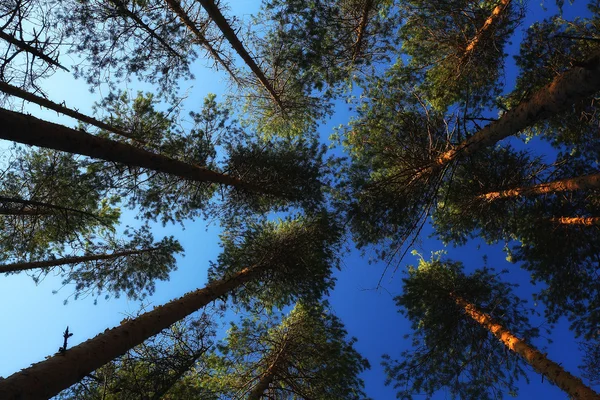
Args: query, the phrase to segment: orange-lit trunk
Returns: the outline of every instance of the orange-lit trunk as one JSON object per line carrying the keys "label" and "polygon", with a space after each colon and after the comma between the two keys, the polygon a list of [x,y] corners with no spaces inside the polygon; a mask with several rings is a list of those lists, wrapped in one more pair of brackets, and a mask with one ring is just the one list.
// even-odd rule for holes
{"label": "orange-lit trunk", "polygon": [[279,96],[274,89],[271,83],[266,77],[264,73],[259,67],[236,35],[235,32],[213,0],[198,0],[198,1],[218,27],[234,49],[246,64],[252,71],[269,94],[281,110],[285,110]]}
{"label": "orange-lit trunk", "polygon": [[283,341],[282,345],[274,359],[270,364],[266,371],[262,375],[258,382],[249,394],[247,400],[259,400],[265,393],[268,389],[271,384],[275,379],[278,370],[281,366],[285,359],[284,356],[286,351],[287,345],[287,335],[285,335]]}
{"label": "orange-lit trunk", "polygon": [[204,288],[188,293],[182,297],[125,322],[78,345],[18,372],[0,381],[0,399],[48,399],[77,382],[90,373],[182,319],[243,284],[254,279],[265,270],[267,266],[259,266],[245,269],[230,278],[215,281]]}
{"label": "orange-lit trunk", "polygon": [[357,38],[355,42],[353,55],[352,60],[354,63],[360,52],[362,43],[366,28],[368,24],[369,14],[373,6],[374,0],[366,0],[357,31]]}
{"label": "orange-lit trunk", "polygon": [[589,226],[600,225],[600,217],[559,217],[557,218],[552,218],[551,221],[557,224],[564,225],[580,225]]}
{"label": "orange-lit trunk", "polygon": [[218,52],[213,48],[205,37],[181,6],[180,2],[177,0],[165,0],[168,5],[184,24],[195,36],[199,44],[200,44],[206,49],[213,59],[225,69],[236,83],[239,85],[240,81],[230,67],[230,64],[224,60]]}
{"label": "orange-lit trunk", "polygon": [[596,53],[584,67],[575,67],[555,77],[553,81],[544,86],[531,95],[528,99],[522,102],[516,107],[502,115],[498,120],[491,123],[475,134],[452,149],[441,154],[434,162],[430,170],[444,166],[458,158],[467,156],[475,153],[481,149],[492,146],[502,139],[518,133],[525,128],[556,114],[566,111],[575,103],[599,91],[600,87],[600,53]]}
{"label": "orange-lit trunk", "polygon": [[512,0],[501,0],[499,4],[495,7],[490,15],[486,20],[475,36],[471,39],[465,49],[465,52],[463,56],[463,59],[470,57],[477,45],[481,40],[482,38],[490,28],[494,24],[501,18],[504,11],[510,4]]}
{"label": "orange-lit trunk", "polygon": [[529,344],[515,336],[507,329],[492,320],[490,316],[480,311],[472,304],[457,296],[452,295],[456,304],[462,308],[468,316],[487,329],[503,343],[508,348],[521,356],[539,373],[551,381],[574,399],[581,400],[599,400],[600,396],[587,386],[578,378],[566,371],[558,364],[550,360],[541,352]]}
{"label": "orange-lit trunk", "polygon": [[492,201],[504,198],[545,194],[559,192],[583,190],[600,188],[600,173],[574,178],[569,178],[531,186],[511,189],[495,192],[491,192],[478,196],[479,200]]}

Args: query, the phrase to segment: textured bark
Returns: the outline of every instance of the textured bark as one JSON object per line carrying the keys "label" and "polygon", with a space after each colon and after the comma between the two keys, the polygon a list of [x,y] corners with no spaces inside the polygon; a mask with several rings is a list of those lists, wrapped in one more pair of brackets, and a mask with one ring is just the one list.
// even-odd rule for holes
{"label": "textured bark", "polygon": [[501,0],[499,4],[495,7],[490,15],[486,20],[475,36],[471,39],[465,49],[463,56],[463,60],[469,58],[472,54],[480,41],[488,32],[491,26],[497,22],[502,16],[504,10],[508,8],[512,0]]}
{"label": "textured bark", "polygon": [[457,305],[464,309],[466,314],[488,330],[504,344],[509,349],[523,357],[535,370],[560,388],[574,399],[585,400],[600,399],[600,396],[587,386],[578,378],[566,371],[558,364],[550,360],[541,352],[523,340],[517,337],[501,325],[493,321],[490,316],[480,311],[472,304],[457,296],[452,295],[453,298]]}
{"label": "textured bark", "polygon": [[50,57],[38,50],[34,47],[25,42],[5,33],[0,29],[0,38],[29,53],[36,57],[37,57],[49,64],[62,69],[67,72],[71,72],[69,70]]}
{"label": "textured bark", "polygon": [[175,56],[180,59],[184,60],[186,59],[175,50],[161,37],[150,27],[146,24],[135,14],[128,9],[124,3],[120,0],[110,0],[118,9],[135,22],[170,52]]}
{"label": "textured bark", "polygon": [[374,0],[366,0],[359,25],[357,31],[357,38],[355,42],[353,55],[351,60],[354,62],[360,53],[360,49],[365,33],[369,18],[369,13],[373,6]]}
{"label": "textured bark", "polygon": [[434,168],[442,167],[460,157],[465,157],[474,153],[481,149],[492,146],[499,141],[541,121],[557,113],[568,111],[573,104],[587,97],[592,95],[600,90],[600,53],[596,53],[592,59],[585,63],[586,67],[576,67],[559,75],[551,82],[541,88],[528,99],[522,102],[515,108],[505,113],[496,121],[491,123],[475,134],[452,149],[441,154],[434,162]]}
{"label": "textured bark", "polygon": [[560,192],[564,192],[600,188],[600,173],[581,177],[569,178],[527,187],[523,187],[488,193],[478,196],[478,199],[488,201],[490,202],[498,199],[524,196],[528,196]]}
{"label": "textured bark", "polygon": [[278,369],[280,369],[282,364],[285,360],[284,356],[286,351],[287,345],[287,335],[284,335],[283,343],[281,347],[278,351],[274,359],[270,364],[266,371],[262,375],[258,382],[249,394],[247,400],[259,400],[265,393],[268,389],[271,384],[275,379]]}
{"label": "textured bark", "polygon": [[75,264],[92,261],[107,260],[137,254],[141,254],[156,251],[156,247],[151,249],[132,250],[117,252],[110,254],[100,254],[75,257],[67,257],[51,260],[39,261],[16,263],[0,265],[0,273],[16,272],[41,268],[49,268],[62,265]]}
{"label": "textured bark", "polygon": [[214,21],[225,37],[230,43],[234,49],[256,76],[261,83],[281,110],[285,110],[279,96],[275,91],[272,85],[254,60],[250,55],[236,35],[233,29],[229,24],[219,9],[215,4],[213,0],[198,0],[198,1],[206,11],[212,20]]}
{"label": "textured bark", "polygon": [[57,112],[71,117],[83,122],[114,133],[129,139],[132,139],[139,142],[139,140],[129,133],[91,117],[44,98],[28,92],[16,87],[0,81],[0,91],[5,93],[39,105]]}
{"label": "textured bark", "polygon": [[180,19],[186,26],[196,37],[197,41],[207,50],[213,59],[225,69],[236,83],[240,85],[239,79],[231,69],[229,63],[225,61],[217,51],[213,48],[205,37],[181,6],[179,0],[165,0],[169,7],[177,14]]}
{"label": "textured bark", "polygon": [[24,144],[48,148],[82,155],[135,167],[139,167],[180,177],[191,181],[219,183],[256,192],[262,192],[259,188],[236,178],[141,149],[131,145],[96,136],[60,125],[41,120],[31,116],[3,109],[0,109],[0,138]]}
{"label": "textured bark", "polygon": [[0,196],[0,203],[14,203],[24,205],[20,208],[16,208],[4,207],[0,208],[6,212],[0,212],[0,214],[11,215],[50,215],[60,213],[72,213],[82,215],[96,220],[105,226],[107,224],[100,217],[92,213],[68,207],[59,206],[52,204],[38,201],[22,199],[13,197]]}
{"label": "textured bark", "polygon": [[228,293],[237,287],[253,279],[266,269],[266,265],[245,269],[230,278],[216,281],[203,288],[187,294],[134,319],[128,320],[115,328],[109,329],[93,338],[10,376],[5,379],[0,379],[0,399],[20,399],[21,400],[50,398],[77,382],[90,373],[173,324]]}
{"label": "textured bark", "polygon": [[580,225],[589,226],[600,225],[600,217],[559,217],[557,218],[552,218],[551,221],[557,224],[564,225]]}

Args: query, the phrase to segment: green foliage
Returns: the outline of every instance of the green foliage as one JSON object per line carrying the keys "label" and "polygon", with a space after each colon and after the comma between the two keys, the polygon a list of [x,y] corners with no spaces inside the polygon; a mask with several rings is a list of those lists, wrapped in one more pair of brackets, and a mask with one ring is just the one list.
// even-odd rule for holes
{"label": "green foliage", "polygon": [[365,383],[357,376],[370,365],[354,348],[355,339],[349,339],[341,321],[322,306],[308,306],[298,303],[287,317],[279,318],[274,315],[258,315],[244,318],[239,324],[232,324],[227,337],[219,347],[221,354],[212,357],[210,364],[215,370],[207,384],[224,399],[245,399],[265,374],[271,375],[271,382],[263,393],[271,398],[296,398],[322,400],[347,399],[363,399],[365,395],[362,390]]}
{"label": "green foliage", "polygon": [[208,351],[213,345],[214,325],[208,314],[203,314],[196,318],[189,318],[176,324],[97,370],[72,387],[60,393],[55,399],[60,400],[122,400],[147,399],[151,400],[166,399],[197,400],[209,400],[217,398],[205,390],[189,386],[186,378],[190,376],[194,377],[206,368],[204,360]]}
{"label": "green foliage", "polygon": [[523,361],[517,354],[507,350],[501,342],[482,326],[465,314],[452,296],[459,297],[472,304],[480,311],[486,313],[517,336],[527,340],[538,335],[537,329],[530,326],[525,315],[524,302],[511,293],[513,285],[501,281],[498,274],[486,267],[475,271],[469,275],[464,274],[462,263],[442,260],[439,255],[428,261],[421,259],[418,266],[409,268],[408,276],[403,279],[403,292],[395,299],[401,313],[411,321],[413,331],[412,338],[413,349],[403,352],[401,360],[391,360],[388,355],[383,362],[388,375],[388,383],[393,382],[395,388],[399,390],[398,397],[409,398],[417,394],[423,394],[430,399],[437,390],[447,389],[453,398],[472,399],[501,399],[504,393],[516,393],[516,380],[526,376]]}
{"label": "green foliage", "polygon": [[332,276],[332,268],[339,268],[337,251],[341,236],[341,232],[334,218],[324,212],[311,217],[290,217],[274,222],[250,222],[244,226],[227,227],[221,238],[223,251],[209,270],[209,279],[213,280],[231,276],[246,268],[257,267],[263,269],[259,278],[247,283],[234,293],[234,300],[249,309],[256,306],[255,301],[268,309],[284,307],[300,299],[308,303],[318,302],[333,286],[335,280]]}

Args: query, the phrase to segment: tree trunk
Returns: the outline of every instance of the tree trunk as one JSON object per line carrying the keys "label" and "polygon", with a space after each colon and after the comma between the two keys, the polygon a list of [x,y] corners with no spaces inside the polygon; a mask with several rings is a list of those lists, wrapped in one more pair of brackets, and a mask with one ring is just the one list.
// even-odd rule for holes
{"label": "tree trunk", "polygon": [[587,386],[578,378],[565,371],[560,365],[550,360],[543,354],[535,348],[524,341],[518,338],[500,324],[494,322],[490,316],[480,311],[472,304],[457,296],[452,296],[457,305],[464,309],[467,315],[487,329],[503,343],[508,348],[523,357],[538,373],[547,378],[574,399],[581,400],[585,400],[600,399],[600,396]]}
{"label": "tree trunk", "polygon": [[481,149],[492,146],[506,137],[517,134],[521,130],[558,113],[566,111],[575,103],[595,93],[600,90],[600,52],[585,63],[586,67],[576,67],[559,75],[551,82],[541,88],[528,99],[522,102],[515,108],[503,114],[502,117],[488,125],[478,132],[452,149],[441,154],[434,162],[434,166],[430,170],[442,167],[460,157],[465,157],[475,153]]}
{"label": "tree trunk", "polygon": [[4,379],[0,379],[0,399],[36,399],[49,398],[74,384],[90,373],[173,324],[228,293],[244,283],[252,280],[267,268],[266,266],[256,266],[242,270],[231,278],[215,281],[202,289],[198,289],[138,317],[124,322],[119,326],[106,331],[89,340],[31,366]]}
{"label": "tree trunk", "polygon": [[515,197],[536,195],[552,193],[592,189],[596,189],[600,188],[600,173],[574,178],[569,178],[531,186],[511,189],[495,192],[491,192],[477,196],[478,199],[490,202],[498,199]]}
{"label": "tree trunk", "polygon": [[360,47],[361,47],[366,28],[368,24],[369,17],[369,13],[373,6],[374,0],[366,0],[357,31],[357,38],[355,42],[353,55],[352,60],[353,64],[360,53]]}
{"label": "tree trunk", "polygon": [[47,63],[54,66],[62,69],[67,72],[71,72],[69,70],[50,57],[38,50],[34,47],[25,42],[5,33],[0,29],[0,38],[29,53],[43,60]]}
{"label": "tree trunk", "polygon": [[164,395],[168,393],[171,389],[183,376],[186,372],[190,371],[195,364],[197,360],[200,356],[206,352],[204,350],[199,353],[194,355],[192,359],[178,370],[175,375],[174,375],[157,390],[149,398],[149,400],[160,400]]}
{"label": "tree trunk", "polygon": [[[21,204],[24,206],[34,206],[32,207],[24,207],[11,209],[10,207],[2,207],[0,210],[4,210],[5,212],[0,211],[0,214],[9,215],[52,215],[58,212],[79,214],[96,220],[106,226],[110,226],[98,216],[92,213],[68,207],[59,206],[48,203],[11,197],[0,196],[0,203],[14,203]],[[41,210],[35,209],[41,206]],[[44,210],[45,207],[48,210]]]}
{"label": "tree trunk", "polygon": [[185,58],[176,51],[161,37],[150,27],[146,24],[134,13],[127,8],[125,4],[120,0],[110,0],[117,8],[120,11],[130,18],[136,23],[151,36],[155,39],[170,52],[176,57],[180,59],[185,61]]}
{"label": "tree trunk", "polygon": [[62,265],[83,263],[83,262],[104,260],[113,259],[120,257],[137,254],[141,254],[158,250],[155,248],[150,248],[152,249],[132,250],[117,252],[110,254],[101,254],[73,257],[66,257],[53,260],[38,261],[17,263],[0,265],[0,273],[16,272],[41,268],[49,268]]}
{"label": "tree trunk", "polygon": [[196,37],[198,42],[206,49],[216,62],[222,66],[229,74],[235,82],[239,85],[241,84],[238,78],[230,67],[229,63],[225,61],[217,51],[213,48],[205,37],[181,6],[178,0],[165,0],[170,8],[177,14],[180,19],[186,26]]}
{"label": "tree trunk", "polygon": [[213,0],[198,0],[198,1],[206,11],[212,20],[214,21],[225,37],[230,43],[235,50],[256,76],[261,83],[281,110],[285,111],[278,94],[275,91],[272,85],[247,51],[241,42],[237,37],[233,29],[229,24],[219,9],[215,4]]}
{"label": "tree trunk", "polygon": [[180,177],[191,181],[219,183],[256,192],[262,192],[259,188],[236,178],[141,149],[131,145],[96,136],[60,125],[41,120],[31,116],[3,109],[0,109],[0,138],[20,143],[53,149],[118,163],[134,167],[139,167]]}
{"label": "tree trunk", "polygon": [[16,87],[0,81],[0,91],[5,93],[39,105],[65,115],[69,116],[85,123],[88,123],[102,129],[109,131],[126,138],[140,142],[142,142],[129,133],[91,117],[51,101],[28,92]]}
{"label": "tree trunk", "polygon": [[249,394],[247,400],[259,400],[265,393],[269,387],[276,377],[277,371],[280,368],[283,361],[283,356],[286,350],[287,344],[287,333],[283,339],[283,343],[276,356],[267,369],[262,375],[258,382]]}
{"label": "tree trunk", "polygon": [[564,225],[580,225],[589,226],[600,225],[600,217],[559,217],[557,218],[551,218],[551,221],[557,224]]}
{"label": "tree trunk", "polygon": [[465,49],[463,56],[463,61],[470,57],[479,42],[493,24],[502,17],[504,10],[510,6],[511,0],[501,0],[499,4],[494,8],[490,16],[486,20],[482,26],[477,32],[475,36],[471,39]]}

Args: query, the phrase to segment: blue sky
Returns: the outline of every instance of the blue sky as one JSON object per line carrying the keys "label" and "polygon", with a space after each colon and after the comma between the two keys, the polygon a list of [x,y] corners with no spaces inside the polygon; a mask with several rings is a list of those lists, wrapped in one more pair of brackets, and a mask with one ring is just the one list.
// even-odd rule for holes
{"label": "blue sky", "polygon": [[[56,295],[51,292],[61,287],[60,278],[49,276],[36,287],[27,275],[0,276],[0,318],[3,322],[0,332],[0,375],[5,377],[57,351],[62,344],[62,333],[67,325],[74,334],[69,345],[74,345],[118,324],[126,316],[137,312],[141,304],[122,298],[118,299],[100,300],[96,306],[90,298],[62,303],[73,291],[65,286]],[[400,291],[402,271],[406,265],[416,262],[416,258],[409,255],[393,277],[388,271],[382,282],[383,288],[375,290],[385,266],[380,263],[368,264],[369,249],[364,257],[355,249],[343,257],[342,270],[336,273],[338,282],[330,298],[332,309],[341,318],[350,334],[358,338],[356,347],[371,363],[372,369],[364,374],[367,393],[374,399],[393,399],[396,391],[384,385],[384,376],[380,363],[383,352],[396,357],[411,344],[402,336],[410,331],[410,326],[397,311],[392,298]],[[156,293],[144,302],[151,305],[162,304],[204,285],[209,260],[215,260],[220,250],[217,236],[220,228],[213,222],[209,227],[205,221],[187,222],[185,231],[179,226],[154,226],[155,237],[159,239],[165,235],[175,235],[185,248],[185,257],[179,259],[178,270],[172,273],[170,281],[158,283]],[[530,299],[532,291],[527,274],[505,260],[505,256],[499,247],[490,247],[474,242],[464,247],[448,250],[448,257],[463,261],[468,269],[479,268],[483,263],[483,255],[488,255],[488,264],[498,269],[509,268],[511,280],[522,285],[518,292],[521,297]],[[59,72],[43,85],[52,101],[63,102],[90,115],[93,101],[99,101],[102,91],[91,94],[83,81],[75,81],[69,74]],[[574,339],[564,323],[560,323],[552,332],[553,345],[539,339],[534,345],[544,348],[549,357],[574,374],[579,374],[577,366],[581,357]],[[196,80],[182,84],[183,90],[190,88],[186,108],[190,110],[200,107],[205,94],[212,93],[221,94],[226,86],[225,75],[203,68],[204,61],[200,61],[195,70]],[[565,399],[565,394],[531,370],[529,385],[521,384],[518,398]],[[516,33],[514,44],[506,51],[513,52],[518,49],[520,31],[530,25],[531,21],[552,15],[555,3],[546,0],[546,12],[537,1],[528,3],[528,18]],[[345,105],[341,104],[333,118],[321,127],[321,137],[328,137],[333,127],[346,122],[350,116]],[[248,20],[248,14],[255,10],[258,2],[231,1],[230,14]],[[29,112],[39,117],[68,125],[74,125],[74,120],[34,107],[27,107]],[[444,245],[425,236],[416,249],[427,258],[430,252],[442,249]],[[565,5],[565,18],[570,19],[584,12],[585,1],[577,0],[574,6]],[[507,83],[513,80],[516,72],[510,61],[507,70]],[[138,225],[129,211],[122,218],[122,223]],[[129,90],[151,90],[148,86],[131,83]],[[450,396],[440,392],[435,398],[444,399]],[[534,320],[533,324],[544,324],[542,319]],[[62,63],[70,65],[67,56]]]}

